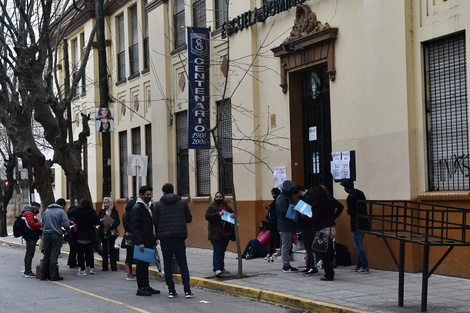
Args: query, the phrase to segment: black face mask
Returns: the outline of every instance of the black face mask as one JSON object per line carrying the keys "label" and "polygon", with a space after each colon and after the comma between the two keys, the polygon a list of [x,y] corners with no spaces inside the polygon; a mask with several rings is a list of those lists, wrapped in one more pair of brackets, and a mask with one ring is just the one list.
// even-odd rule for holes
{"label": "black face mask", "polygon": [[259,226],[259,230],[263,230],[263,227],[261,226]]}
{"label": "black face mask", "polygon": [[223,199],[215,199],[215,203],[218,205],[221,205],[223,203]]}

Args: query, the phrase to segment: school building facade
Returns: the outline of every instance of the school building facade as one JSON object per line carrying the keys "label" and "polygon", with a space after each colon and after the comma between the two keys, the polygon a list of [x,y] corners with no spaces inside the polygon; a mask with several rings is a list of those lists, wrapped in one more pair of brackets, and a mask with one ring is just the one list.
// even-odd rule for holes
{"label": "school building facade", "polygon": [[[357,188],[374,200],[416,200],[470,209],[470,166],[469,162],[466,33],[470,26],[470,2],[463,0],[236,0],[122,0],[110,2],[106,10],[107,61],[114,122],[111,138],[111,159],[103,161],[101,133],[95,129],[90,136],[84,161],[94,202],[99,206],[102,198],[103,162],[110,162],[112,173],[112,197],[121,211],[140,183],[154,186],[154,200],[160,197],[162,184],[172,182],[180,196],[186,197],[194,218],[189,227],[188,246],[211,248],[204,214],[216,191],[222,190],[230,201],[236,196],[242,246],[257,235],[257,226],[267,212],[262,205],[271,203],[270,189],[274,187],[273,174],[285,173],[286,178],[309,187],[322,183],[344,204],[347,195],[337,181],[346,175],[353,176]],[[207,45],[210,66],[203,76],[208,89],[203,116],[208,117],[217,137],[210,137],[210,149],[190,149],[195,115],[189,101],[195,84],[190,85],[188,27],[190,33],[197,28],[210,28],[208,37],[201,37]],[[99,105],[97,49],[93,49],[84,78],[74,102],[74,113],[94,112]],[[94,10],[82,11],[67,37],[70,42],[71,69],[80,64],[85,41],[95,22]],[[371,268],[397,269],[387,251],[382,239],[367,235],[364,244]],[[450,275],[470,277],[465,261],[469,256],[469,249],[455,248],[435,272]],[[337,242],[346,244],[355,256],[349,225],[349,217],[345,211],[337,221]],[[406,271],[421,271],[422,255],[420,245],[407,245]],[[148,156],[146,176],[130,176],[129,154]],[[67,198],[67,182],[60,169],[56,169],[56,195]],[[431,249],[430,263],[434,263],[441,257],[443,249]],[[229,175],[221,163],[222,157],[228,165]],[[81,130],[78,114],[75,133]],[[216,142],[221,148],[221,157],[214,148]],[[228,248],[234,252],[236,248],[232,242]],[[398,244],[392,242],[392,249],[398,249]]]}

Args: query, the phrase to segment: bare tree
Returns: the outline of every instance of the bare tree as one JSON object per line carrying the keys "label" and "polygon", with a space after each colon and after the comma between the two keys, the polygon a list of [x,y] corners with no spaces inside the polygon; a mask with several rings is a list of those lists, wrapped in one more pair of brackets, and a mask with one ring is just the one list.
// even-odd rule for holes
{"label": "bare tree", "polygon": [[4,237],[8,235],[7,230],[7,207],[13,195],[16,185],[16,180],[14,179],[14,175],[15,169],[17,165],[17,158],[12,148],[10,141],[7,136],[6,137],[3,128],[0,133],[0,154],[2,158],[3,162],[3,166],[2,170],[6,173],[1,173],[1,177],[5,179],[9,184],[2,182],[3,186],[1,186],[2,192],[0,195],[0,237]]}
{"label": "bare tree", "polygon": [[[71,132],[71,122],[70,109],[75,89],[84,73],[96,27],[91,32],[81,65],[76,71],[73,80],[67,73],[64,86],[54,76],[57,70],[57,49],[67,29],[62,23],[63,19],[71,20],[81,13],[74,0],[74,6],[68,5],[68,1],[36,1],[18,0],[10,3],[6,0],[0,0],[0,7],[0,87],[0,123],[3,124],[14,148],[14,153],[31,165],[34,175],[34,186],[38,191],[44,206],[54,202],[54,197],[51,184],[51,167],[55,162],[62,167],[77,197],[91,199],[86,174],[82,168],[81,150],[91,132],[88,124],[89,116],[82,114],[83,129],[74,142]],[[40,124],[44,132],[44,138],[52,148],[54,153],[52,160],[47,160],[41,148],[36,141],[33,132],[34,120]],[[86,1],[78,1],[82,6],[86,5]],[[66,62],[65,69],[70,66]]]}

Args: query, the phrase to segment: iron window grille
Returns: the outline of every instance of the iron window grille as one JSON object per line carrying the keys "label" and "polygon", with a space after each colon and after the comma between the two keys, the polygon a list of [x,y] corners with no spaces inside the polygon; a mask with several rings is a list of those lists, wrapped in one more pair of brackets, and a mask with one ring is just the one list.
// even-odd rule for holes
{"label": "iron window grille", "polygon": [[206,5],[205,0],[199,0],[194,3],[193,8],[193,23],[195,27],[206,27]]}
{"label": "iron window grille", "polygon": [[174,41],[175,49],[179,48],[185,44],[185,5],[184,0],[176,0],[175,3],[174,26]]}
{"label": "iron window grille", "polygon": [[177,147],[177,173],[178,185],[177,189],[180,196],[187,196],[190,194],[189,173],[189,160],[188,137],[188,121],[187,110],[176,114]]}
{"label": "iron window grille", "polygon": [[216,0],[215,5],[215,15],[216,29],[218,29],[222,27],[224,23],[228,21],[228,0]]}
{"label": "iron window grille", "polygon": [[151,186],[153,185],[153,181],[152,177],[153,173],[152,160],[152,139],[151,128],[151,124],[147,124],[145,127],[145,136],[146,144],[145,142],[146,153],[148,157],[147,171],[147,175],[146,179],[147,181],[147,186]]}
{"label": "iron window grille", "polygon": [[209,196],[211,193],[210,185],[211,181],[211,168],[210,164],[211,149],[196,149],[197,175],[197,196]]}
{"label": "iron window grille", "polygon": [[[132,153],[136,155],[141,155],[141,131],[140,127],[137,127],[132,129],[132,134],[131,132],[132,138]],[[138,186],[142,186],[142,177],[139,177],[139,181],[137,181],[137,177],[133,175],[132,181],[133,187],[133,191],[137,192],[137,184],[139,185]],[[136,194],[136,197],[140,195]]]}
{"label": "iron window grille", "polygon": [[127,170],[128,160],[128,156],[127,135],[127,131],[120,131],[119,134],[119,151],[120,173],[120,198],[128,198],[129,195],[128,190],[128,174]]}
{"label": "iron window grille", "polygon": [[426,101],[427,117],[429,190],[433,191],[444,190],[470,190],[470,173],[469,156],[467,78],[466,73],[466,49],[465,34],[461,33],[429,42],[424,44],[425,75],[426,83]]}
{"label": "iron window grille", "polygon": [[125,54],[125,48],[124,27],[124,17],[125,16],[121,15],[117,17],[117,21],[118,43],[118,52],[117,57],[118,67],[117,65],[118,71],[118,81],[124,80],[126,76],[126,72],[125,67],[126,69]]}
{"label": "iron window grille", "polygon": [[139,72],[139,61],[138,44],[135,44],[129,47],[130,66],[131,74],[132,75],[133,75]]}
{"label": "iron window grille", "polygon": [[[233,187],[231,177],[233,177],[233,163],[232,140],[232,126],[231,103],[230,99],[226,99],[217,102],[217,107],[220,118],[220,122],[218,128],[218,138],[217,143],[221,149],[223,160],[219,160],[219,189],[226,195],[233,195]],[[227,168],[224,167],[224,160],[227,165]]]}

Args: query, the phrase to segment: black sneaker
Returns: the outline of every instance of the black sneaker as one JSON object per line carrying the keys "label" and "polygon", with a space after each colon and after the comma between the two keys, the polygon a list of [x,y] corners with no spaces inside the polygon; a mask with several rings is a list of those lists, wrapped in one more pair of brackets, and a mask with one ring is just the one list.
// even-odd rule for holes
{"label": "black sneaker", "polygon": [[173,292],[169,292],[169,296],[167,297],[172,298],[173,298],[177,297],[178,293],[177,295],[176,291],[171,291]]}
{"label": "black sneaker", "polygon": [[293,272],[298,272],[298,269],[293,267],[289,265],[290,266],[286,266],[282,268],[282,272],[288,273]]}
{"label": "black sneaker", "polygon": [[144,289],[138,289],[136,295],[139,296],[151,296],[152,294],[148,291]]}
{"label": "black sneaker", "polygon": [[194,296],[192,292],[190,290],[189,292],[185,292],[185,298],[193,298]]}
{"label": "black sneaker", "polygon": [[62,281],[63,279],[64,278],[59,276],[56,276],[52,277],[48,280],[53,281]]}
{"label": "black sneaker", "polygon": [[151,287],[148,287],[144,288],[144,289],[152,294],[160,294],[160,291],[152,288]]}
{"label": "black sneaker", "polygon": [[334,278],[330,277],[323,276],[325,277],[321,277],[321,281],[334,281]]}
{"label": "black sneaker", "polygon": [[303,274],[306,276],[311,276],[318,275],[319,273],[318,269],[316,268],[311,268],[313,269],[309,269],[306,273]]}
{"label": "black sneaker", "polygon": [[303,269],[305,270],[299,271],[297,272],[300,274],[304,274],[309,273],[307,272],[311,269],[307,268]]}

